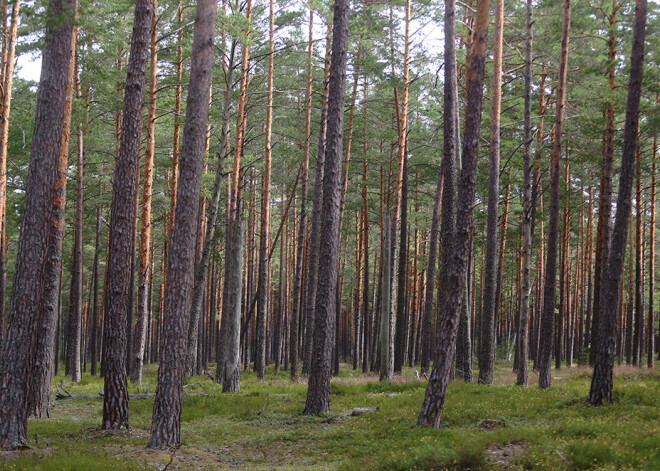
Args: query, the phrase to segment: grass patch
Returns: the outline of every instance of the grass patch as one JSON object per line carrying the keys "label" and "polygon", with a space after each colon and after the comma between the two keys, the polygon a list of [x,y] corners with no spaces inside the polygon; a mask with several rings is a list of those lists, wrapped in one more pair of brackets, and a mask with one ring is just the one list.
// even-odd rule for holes
{"label": "grass patch", "polygon": [[[517,387],[509,364],[498,364],[493,387],[455,381],[450,384],[441,429],[417,428],[416,423],[427,383],[417,380],[413,370],[407,369],[391,383],[379,383],[377,376],[354,372],[345,364],[341,375],[331,381],[331,411],[319,417],[302,416],[307,384],[291,382],[287,373],[268,369],[266,381],[259,382],[253,372],[242,373],[240,394],[225,394],[208,377],[191,377],[185,390],[182,420],[182,445],[174,453],[146,450],[154,399],[130,400],[131,431],[107,434],[99,430],[102,402],[96,398],[55,401],[51,419],[29,420],[28,435],[30,450],[0,454],[0,469],[78,470],[97,469],[161,469],[172,460],[171,469],[216,469],[226,467],[246,469],[302,469],[387,470],[500,469],[503,458],[514,469],[660,469],[660,374],[627,368],[615,377],[615,402],[595,409],[585,401],[591,377],[587,368],[565,368],[553,374],[553,386],[547,390]],[[64,387],[72,394],[96,395],[103,381],[86,375],[76,386],[65,380]],[[130,385],[131,393],[156,391],[156,366],[147,366],[142,389]],[[378,411],[357,417],[347,416],[354,407],[378,407]],[[506,450],[517,446],[515,456],[507,457]],[[61,375],[52,381],[58,384],[64,379]],[[498,424],[487,428],[484,423]]]}

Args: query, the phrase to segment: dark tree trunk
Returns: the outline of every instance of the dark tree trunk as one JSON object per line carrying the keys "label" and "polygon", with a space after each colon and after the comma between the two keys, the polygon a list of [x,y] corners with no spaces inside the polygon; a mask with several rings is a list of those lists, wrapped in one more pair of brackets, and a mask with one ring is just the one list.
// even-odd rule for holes
{"label": "dark tree trunk", "polygon": [[[456,350],[456,339],[460,314],[465,293],[473,227],[473,206],[475,197],[479,135],[481,120],[484,75],[489,17],[490,0],[480,0],[477,7],[476,22],[470,61],[471,72],[467,103],[462,165],[457,206],[457,216],[454,243],[448,246],[443,243],[443,252],[448,252],[450,261],[447,266],[445,290],[438,332],[438,338],[434,364],[417,424],[436,428],[440,426],[445,399]],[[447,13],[454,11],[453,5],[446,9]],[[451,120],[456,118],[450,114]],[[443,200],[443,214],[445,209]]]}
{"label": "dark tree trunk", "polygon": [[565,105],[565,98],[571,7],[571,0],[564,0],[564,10],[559,78],[558,79],[556,115],[554,134],[553,151],[551,162],[551,187],[549,225],[547,240],[547,255],[544,287],[543,308],[541,320],[541,340],[539,360],[539,388],[550,388],[553,333],[556,301],[555,297],[557,264],[560,193],[560,164],[562,149],[562,140]]}
{"label": "dark tree trunk", "polygon": [[[443,190],[442,170],[438,175],[431,223],[428,260],[424,303],[423,318],[420,322],[422,324],[421,331],[421,343],[420,368],[422,374],[428,373],[429,369],[431,352],[431,337],[433,310],[434,305],[433,301],[437,262],[438,244],[438,231],[440,215],[441,198]],[[455,67],[455,60],[452,62],[445,62],[445,67]],[[445,108],[449,107],[449,102],[445,101]],[[443,161],[449,154],[444,153]],[[445,81],[445,89],[448,85],[446,79]],[[453,41],[446,41],[446,45]],[[446,55],[446,61],[450,60]]]}
{"label": "dark tree trunk", "polygon": [[[601,308],[600,304],[603,274],[608,256],[612,231],[611,225],[612,211],[612,191],[615,123],[615,103],[613,99],[608,103],[604,155],[604,165],[600,188],[599,209],[597,232],[597,243],[595,256],[593,290],[594,295],[589,352],[589,364],[594,364],[599,340],[598,336],[600,331],[599,324]],[[611,94],[616,88],[615,78],[616,68],[617,22],[618,0],[612,0],[612,11],[608,18],[610,34],[608,40],[608,80]]]}
{"label": "dark tree trunk", "polygon": [[223,306],[223,321],[226,325],[224,344],[225,351],[223,356],[224,362],[222,366],[223,377],[222,378],[223,392],[235,392],[240,391],[240,325],[242,290],[243,274],[243,226],[241,220],[230,220],[228,228],[228,242],[230,246],[227,251],[228,257],[225,263],[227,264]]}
{"label": "dark tree trunk", "polygon": [[312,357],[315,327],[315,309],[318,272],[320,237],[321,213],[322,207],[325,154],[327,123],[330,63],[330,36],[328,32],[328,41],[326,45],[326,53],[320,127],[318,146],[316,176],[315,182],[310,235],[307,277],[305,293],[306,331],[304,342],[302,376],[309,375]]}
{"label": "dark tree trunk", "polygon": [[162,348],[158,373],[158,381],[149,444],[150,448],[163,449],[180,443],[180,425],[186,354],[186,342],[191,301],[194,265],[196,231],[190,229],[196,227],[200,201],[201,181],[206,140],[206,135],[211,87],[211,75],[214,53],[213,36],[215,27],[217,4],[212,0],[198,0],[196,9],[190,78],[180,164],[180,170],[174,226],[171,241],[171,251],[177,256],[170,258],[167,274],[168,283],[165,295]]}
{"label": "dark tree trunk", "polygon": [[37,98],[35,122],[16,263],[10,312],[0,371],[0,382],[3,386],[0,390],[0,449],[13,449],[27,444],[26,434],[28,411],[27,399],[29,392],[28,387],[33,361],[33,338],[38,315],[43,299],[45,281],[42,270],[47,259],[50,224],[57,177],[57,170],[62,133],[68,67],[71,53],[74,1],[52,0],[48,8],[48,17],[60,21],[48,21],[42,58],[41,78]]}
{"label": "dark tree trunk", "polygon": [[142,108],[152,15],[154,14],[153,0],[138,0],[135,9],[135,15],[125,90],[120,146],[115,165],[107,266],[108,273],[106,287],[103,346],[104,384],[103,429],[128,429],[129,421],[126,359],[127,337],[127,312],[130,306],[130,284],[133,256],[136,186],[142,119]]}
{"label": "dark tree trunk", "polygon": [[656,198],[657,151],[657,136],[653,141],[653,157],[652,172],[650,220],[649,253],[649,283],[647,329],[647,349],[648,353],[647,360],[647,364],[648,368],[653,368],[655,361],[655,318],[654,304],[655,250]]}
{"label": "dark tree trunk", "polygon": [[[389,353],[390,323],[389,316],[390,312],[391,292],[390,284],[391,280],[391,244],[387,237],[385,237],[382,249],[383,257],[382,261],[383,265],[383,278],[380,285],[381,291],[380,332],[380,381],[384,381],[389,380]],[[389,212],[384,215],[384,221],[383,230],[384,234],[389,234],[391,229]]]}
{"label": "dark tree trunk", "polygon": [[345,91],[348,34],[349,0],[335,0],[334,17],[329,87],[327,130],[327,140],[325,152],[321,232],[323,239],[319,252],[318,274],[315,311],[314,334],[314,341],[309,374],[309,382],[305,414],[316,415],[329,410],[329,396],[333,337],[335,329],[334,315],[337,301],[335,295],[337,286],[339,250],[339,214],[341,194],[341,167],[343,140],[344,97]]}
{"label": "dark tree trunk", "polygon": [[[83,280],[84,208],[84,184],[83,180],[84,170],[83,150],[79,148],[77,163],[77,186],[76,209],[76,219],[74,235],[74,242],[71,285],[69,302],[67,356],[67,370],[73,382],[79,382],[81,378],[81,354],[82,332],[81,328],[83,319]],[[73,78],[73,65],[70,74],[71,81]],[[70,115],[69,117],[69,128],[70,126]]]}
{"label": "dark tree trunk", "polygon": [[[151,241],[151,227],[153,176],[153,168],[155,149],[156,103],[158,38],[157,19],[157,0],[153,0],[154,6],[150,34],[150,65],[149,88],[149,102],[147,122],[147,140],[144,169],[140,239],[140,249],[138,283],[137,317],[132,355],[129,359],[128,368],[130,369],[131,381],[141,385],[147,335],[148,313],[148,302],[149,272],[152,261],[150,257]],[[133,340],[129,337],[129,343]]]}
{"label": "dark tree trunk", "polygon": [[504,16],[503,0],[496,0],[495,12],[493,77],[491,91],[490,155],[487,226],[486,262],[481,321],[481,343],[479,347],[479,384],[492,384],[495,359],[495,347],[496,341],[495,330],[497,306],[499,299],[496,295],[498,279],[497,261],[498,257],[498,234],[499,222],[498,218],[500,167],[500,122],[502,71],[503,20]]}
{"label": "dark tree trunk", "polygon": [[309,9],[309,32],[308,51],[307,84],[305,99],[305,133],[301,195],[300,218],[296,251],[296,260],[293,301],[293,314],[291,320],[290,342],[291,380],[297,382],[298,376],[299,350],[298,345],[299,329],[299,319],[304,311],[303,297],[304,293],[302,288],[303,268],[307,211],[309,160],[311,132],[312,92],[313,74],[312,70],[313,48],[313,37],[314,15],[313,9]]}
{"label": "dark tree trunk", "polygon": [[626,115],[622,161],[616,217],[612,235],[612,244],[603,273],[603,284],[600,301],[601,313],[598,348],[588,400],[593,405],[600,405],[605,401],[612,401],[613,371],[614,358],[616,351],[616,343],[615,339],[617,324],[616,318],[620,301],[619,296],[622,279],[622,273],[631,207],[631,200],[638,132],[640,99],[642,84],[646,28],[647,0],[636,0],[636,5]]}
{"label": "dark tree trunk", "polygon": [[258,274],[257,344],[258,349],[255,363],[258,379],[262,381],[265,377],[266,357],[266,336],[269,299],[269,281],[271,261],[270,257],[270,210],[271,190],[272,150],[271,146],[273,93],[274,57],[274,9],[273,0],[270,0],[269,29],[269,45],[267,107],[266,113],[265,160],[265,168],[262,183],[261,210],[261,223]]}
{"label": "dark tree trunk", "polygon": [[407,159],[404,159],[403,174],[401,189],[401,205],[398,266],[396,320],[394,370],[395,373],[401,373],[403,365],[405,361],[405,349],[409,326],[406,316],[406,308],[407,302],[406,289],[408,273],[407,271],[408,261],[408,170]]}
{"label": "dark tree trunk", "polygon": [[644,326],[644,313],[643,298],[644,276],[642,268],[642,250],[643,236],[642,232],[643,219],[641,158],[641,150],[638,145],[636,152],[637,157],[636,160],[636,213],[635,250],[635,313],[633,343],[633,365],[637,367],[641,366],[643,354]]}
{"label": "dark tree trunk", "polygon": [[523,162],[524,166],[522,232],[523,239],[522,256],[522,274],[520,300],[518,338],[518,354],[517,385],[528,386],[528,371],[529,341],[528,337],[531,285],[531,261],[533,240],[532,235],[532,170],[531,147],[532,138],[531,117],[532,69],[533,25],[533,5],[532,0],[526,0],[526,30],[525,79],[524,112]]}
{"label": "dark tree trunk", "polygon": [[[93,302],[91,336],[90,342],[91,358],[91,363],[90,372],[92,376],[97,376],[98,328],[99,321],[98,320],[98,312],[99,270],[100,229],[102,209],[100,203],[97,209],[95,248],[93,267]],[[101,199],[101,194],[98,198]]]}
{"label": "dark tree trunk", "polygon": [[37,324],[33,338],[34,346],[28,400],[30,417],[42,418],[50,416],[50,390],[54,363],[57,359],[57,352],[54,348],[59,313],[62,272],[62,240],[64,235],[66,196],[66,172],[68,164],[69,143],[73,94],[73,81],[75,69],[76,28],[72,31],[71,58],[68,66],[67,89],[61,142],[58,162],[55,194],[52,204],[52,214],[50,224],[49,244],[44,274],[44,290],[42,307],[38,313]]}

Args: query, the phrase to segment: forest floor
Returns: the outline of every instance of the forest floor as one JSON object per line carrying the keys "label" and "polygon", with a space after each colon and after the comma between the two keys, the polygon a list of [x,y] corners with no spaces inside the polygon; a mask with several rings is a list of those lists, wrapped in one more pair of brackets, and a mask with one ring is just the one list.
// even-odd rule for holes
{"label": "forest floor", "polygon": [[[182,417],[182,443],[179,448],[165,452],[146,449],[154,398],[130,400],[131,431],[109,433],[99,430],[103,401],[94,397],[102,387],[102,380],[85,375],[77,386],[59,376],[53,379],[53,388],[61,384],[72,395],[85,395],[89,398],[55,400],[50,419],[29,420],[28,433],[30,449],[0,454],[0,469],[78,470],[181,469],[341,469],[345,470],[464,469],[660,469],[660,371],[617,367],[613,403],[594,409],[586,401],[591,376],[588,368],[576,367],[552,371],[553,387],[542,392],[536,387],[537,375],[530,371],[530,388],[516,387],[510,364],[498,364],[495,386],[484,386],[455,381],[449,386],[442,427],[434,430],[415,426],[427,383],[416,379],[415,370],[407,369],[391,383],[380,383],[377,376],[353,372],[347,364],[331,385],[331,412],[320,417],[301,416],[305,401],[306,382],[291,383],[287,373],[269,369],[265,382],[258,382],[253,372],[242,373],[240,394],[225,394],[208,376],[192,377],[187,384]],[[131,393],[155,392],[156,366],[147,366],[142,391],[130,384]],[[375,412],[356,417],[349,416],[354,407],[378,407]]]}

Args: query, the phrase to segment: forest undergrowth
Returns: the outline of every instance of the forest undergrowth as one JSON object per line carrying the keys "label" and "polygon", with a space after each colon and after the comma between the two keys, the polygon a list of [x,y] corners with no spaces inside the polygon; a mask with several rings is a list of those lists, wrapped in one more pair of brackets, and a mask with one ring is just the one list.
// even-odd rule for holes
{"label": "forest undergrowth", "polygon": [[[453,381],[450,386],[441,429],[426,429],[415,425],[427,382],[415,370],[407,369],[391,383],[379,382],[377,376],[354,372],[346,366],[331,382],[331,412],[317,417],[302,416],[307,383],[291,383],[288,373],[268,369],[265,381],[259,382],[253,372],[242,372],[240,394],[221,394],[221,387],[205,376],[192,377],[187,383],[182,416],[182,446],[165,452],[146,449],[156,386],[156,366],[146,366],[142,389],[129,383],[131,395],[143,395],[130,400],[131,430],[111,433],[99,429],[103,405],[99,395],[103,380],[85,375],[80,383],[74,384],[60,376],[53,379],[53,391],[59,391],[48,419],[29,420],[29,448],[0,454],[0,469],[14,470],[251,469],[433,470],[450,469],[660,469],[660,373],[622,366],[615,369],[614,403],[596,409],[586,402],[591,373],[585,366],[553,370],[553,387],[547,390],[516,387],[510,364],[498,363],[494,385],[486,386]],[[361,416],[350,416],[353,408],[375,406],[376,410]]]}

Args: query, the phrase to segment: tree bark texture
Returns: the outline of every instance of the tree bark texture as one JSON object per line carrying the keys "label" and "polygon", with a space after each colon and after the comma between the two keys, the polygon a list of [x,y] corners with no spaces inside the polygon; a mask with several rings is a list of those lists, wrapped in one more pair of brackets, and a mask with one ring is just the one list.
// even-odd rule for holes
{"label": "tree bark texture", "polygon": [[562,150],[563,126],[565,107],[565,95],[571,11],[571,0],[564,0],[564,11],[559,76],[558,80],[556,114],[554,133],[553,150],[550,167],[551,181],[550,209],[548,234],[547,238],[546,265],[543,301],[543,310],[541,320],[541,340],[539,360],[539,387],[543,389],[551,386],[551,366],[556,299],[556,286],[559,222],[560,188],[560,178],[561,174],[560,165]]}
{"label": "tree bark texture", "polygon": [[43,270],[47,259],[50,223],[57,178],[57,169],[62,136],[68,69],[70,59],[73,24],[73,1],[53,0],[48,5],[48,18],[60,18],[57,22],[48,22],[42,59],[41,79],[38,90],[34,131],[15,269],[11,306],[0,371],[0,448],[10,450],[27,444],[26,432],[28,412],[27,398],[29,393],[28,386],[32,368],[33,337],[39,311],[42,303],[45,282]]}
{"label": "tree bark texture", "polygon": [[455,243],[451,245],[450,262],[447,266],[447,277],[438,333],[438,340],[434,364],[418,421],[419,425],[430,426],[436,428],[440,426],[447,388],[453,366],[456,348],[456,340],[460,314],[465,293],[473,227],[473,208],[476,185],[477,164],[482,105],[490,0],[478,0],[475,29],[470,61],[470,76],[462,157],[462,167],[458,195]]}
{"label": "tree bark texture", "polygon": [[215,28],[217,5],[214,0],[198,0],[196,9],[191,69],[182,147],[180,159],[180,170],[174,226],[171,241],[171,250],[175,257],[170,257],[167,275],[168,284],[165,293],[161,356],[158,372],[158,381],[149,444],[150,448],[163,449],[180,443],[180,424],[186,355],[186,348],[195,258],[195,242],[197,221],[200,202],[201,181],[206,143],[206,137],[211,88],[211,76],[214,53],[213,37]]}
{"label": "tree bark texture", "polygon": [[329,410],[329,395],[331,372],[332,349],[335,327],[334,317],[335,313],[339,255],[340,249],[339,219],[341,192],[341,167],[343,140],[344,97],[345,91],[350,0],[336,0],[334,6],[334,16],[328,104],[327,139],[325,153],[321,233],[323,237],[320,243],[315,313],[314,340],[306,405],[304,413],[310,415],[316,415]]}
{"label": "tree bark texture", "polygon": [[599,342],[588,400],[593,405],[600,405],[606,401],[611,402],[612,396],[614,358],[616,353],[616,342],[617,316],[620,300],[619,295],[622,282],[622,272],[624,260],[625,247],[627,240],[629,219],[632,212],[631,196],[635,165],[635,156],[638,136],[639,112],[644,60],[644,49],[646,32],[647,0],[636,0],[635,18],[633,30],[633,40],[625,124],[622,160],[616,216],[612,236],[612,244],[606,263],[606,269],[603,273],[603,287],[600,300],[601,318],[599,325]]}
{"label": "tree bark texture", "polygon": [[114,176],[107,267],[107,277],[104,316],[104,343],[103,350],[104,384],[103,429],[124,429],[129,427],[128,395],[126,371],[127,325],[127,311],[130,305],[130,285],[132,264],[133,232],[135,213],[136,184],[141,133],[143,96],[153,10],[153,0],[137,0],[125,89],[119,153],[116,159]]}

